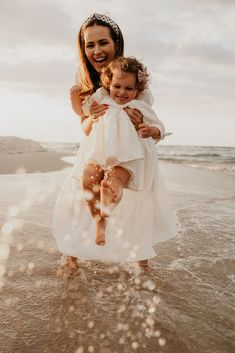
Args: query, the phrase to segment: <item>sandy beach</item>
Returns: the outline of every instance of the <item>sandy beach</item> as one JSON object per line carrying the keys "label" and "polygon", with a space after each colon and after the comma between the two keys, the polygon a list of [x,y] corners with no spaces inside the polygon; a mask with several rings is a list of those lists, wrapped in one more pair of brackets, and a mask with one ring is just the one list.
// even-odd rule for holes
{"label": "sandy beach", "polygon": [[[234,332],[235,324],[232,313],[234,304],[234,284],[235,280],[234,239],[235,189],[234,175],[220,170],[210,170],[166,162],[159,162],[168,188],[179,223],[177,236],[157,246],[157,257],[150,261],[149,273],[142,273],[133,265],[86,261],[81,263],[79,269],[69,278],[60,274],[58,261],[62,257],[51,234],[52,213],[57,195],[70,170],[70,166],[59,158],[69,154],[50,151],[24,154],[0,155],[0,218],[1,226],[0,249],[0,314],[1,318],[0,335],[0,353],[200,353],[234,353]],[[21,166],[28,170],[28,174],[12,174]]]}
{"label": "sandy beach", "polygon": [[6,174],[25,173],[36,173],[54,171],[64,168],[70,164],[64,162],[61,158],[69,154],[53,151],[47,151],[45,152],[33,152],[18,154],[0,154],[0,174]]}

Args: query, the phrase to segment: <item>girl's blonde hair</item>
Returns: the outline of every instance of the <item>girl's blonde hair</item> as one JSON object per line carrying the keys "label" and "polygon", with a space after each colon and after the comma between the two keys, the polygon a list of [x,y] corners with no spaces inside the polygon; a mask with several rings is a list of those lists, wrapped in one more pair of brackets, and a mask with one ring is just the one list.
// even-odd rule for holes
{"label": "girl's blonde hair", "polygon": [[115,59],[107,66],[108,67],[102,69],[101,76],[101,82],[103,87],[109,92],[110,92],[110,87],[112,80],[113,75],[113,71],[116,69],[120,69],[121,71],[134,74],[136,78],[136,87],[138,91],[138,93],[142,92],[147,87],[149,79],[149,75],[146,68],[144,68],[143,64],[133,57],[119,57]]}

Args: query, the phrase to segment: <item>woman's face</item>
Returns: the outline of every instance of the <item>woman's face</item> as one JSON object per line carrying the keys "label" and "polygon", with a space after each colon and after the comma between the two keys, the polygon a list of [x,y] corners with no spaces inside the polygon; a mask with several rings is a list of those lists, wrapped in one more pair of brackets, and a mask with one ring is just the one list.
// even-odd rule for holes
{"label": "woman's face", "polygon": [[107,66],[115,57],[115,43],[111,37],[109,28],[104,26],[98,25],[93,25],[95,26],[87,27],[84,31],[85,53],[89,61],[94,68],[97,72],[101,72],[102,68]]}

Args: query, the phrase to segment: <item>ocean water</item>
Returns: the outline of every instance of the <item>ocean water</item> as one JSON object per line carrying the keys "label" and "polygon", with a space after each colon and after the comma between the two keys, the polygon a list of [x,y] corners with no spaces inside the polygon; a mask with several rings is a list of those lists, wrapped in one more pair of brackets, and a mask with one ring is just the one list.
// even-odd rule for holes
{"label": "ocean water", "polygon": [[[201,168],[209,170],[222,170],[226,172],[234,174],[235,172],[235,147],[208,146],[178,145],[166,145],[159,144],[157,147],[157,152],[160,160],[178,164],[182,164],[194,168]],[[71,158],[67,158],[67,162],[73,163],[75,160],[75,155],[79,148],[79,143],[57,143],[53,142],[51,143],[42,143],[43,147],[47,148],[49,150],[54,150],[67,153],[72,155]]]}
{"label": "ocean water", "polygon": [[27,175],[0,175],[0,220],[1,224],[0,271],[1,276],[0,285],[0,353],[182,353],[233,353],[235,349],[235,322],[234,318],[235,296],[235,227],[234,223],[235,207],[234,148],[165,146],[159,146],[160,166],[167,185],[178,221],[178,234],[169,240],[156,246],[156,258],[150,261],[150,269],[146,272],[141,272],[135,265],[106,263],[95,261],[82,262],[79,267],[70,277],[60,271],[59,261],[61,256],[51,235],[51,218],[56,197],[69,171]]}
{"label": "ocean water", "polygon": [[195,168],[202,168],[210,170],[221,170],[235,174],[235,147],[206,146],[192,146],[160,145],[156,148],[158,148],[159,159],[170,162],[179,164],[183,164]]}

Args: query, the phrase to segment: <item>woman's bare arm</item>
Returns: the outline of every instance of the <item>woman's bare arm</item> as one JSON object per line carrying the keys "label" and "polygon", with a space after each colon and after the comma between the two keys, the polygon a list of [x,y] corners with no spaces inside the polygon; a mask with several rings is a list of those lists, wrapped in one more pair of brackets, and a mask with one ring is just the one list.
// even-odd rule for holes
{"label": "woman's bare arm", "polygon": [[77,115],[81,116],[83,115],[82,106],[82,101],[80,97],[81,90],[79,86],[77,84],[70,89],[70,96],[72,107],[74,111]]}
{"label": "woman's bare arm", "polygon": [[80,92],[81,92],[80,88],[77,84],[70,89],[70,96],[72,107],[75,113],[81,117],[81,122],[82,128],[85,134],[89,135],[92,129],[92,124],[99,119],[100,116],[104,115],[105,111],[108,109],[108,105],[100,104],[102,105],[95,103],[97,102],[93,102],[90,109],[90,117],[85,115],[83,112],[82,107],[82,101],[80,96]]}

